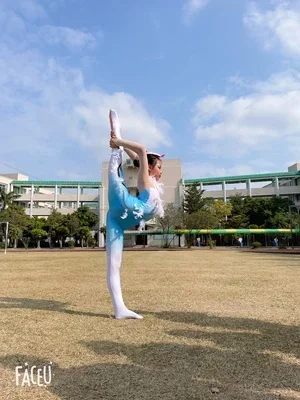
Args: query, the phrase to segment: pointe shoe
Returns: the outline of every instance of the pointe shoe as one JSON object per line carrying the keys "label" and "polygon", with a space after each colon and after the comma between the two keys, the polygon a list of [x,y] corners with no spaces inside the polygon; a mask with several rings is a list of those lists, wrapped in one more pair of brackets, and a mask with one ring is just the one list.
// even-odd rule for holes
{"label": "pointe shoe", "polygon": [[111,131],[113,131],[114,132],[117,138],[121,139],[121,127],[118,116],[116,111],[112,109],[111,108],[109,112],[109,116]]}
{"label": "pointe shoe", "polygon": [[[114,132],[117,138],[121,139],[121,128],[118,116],[116,111],[112,109],[110,109],[109,114],[109,118],[111,130],[112,131]],[[123,146],[120,146],[119,149],[123,150]]]}

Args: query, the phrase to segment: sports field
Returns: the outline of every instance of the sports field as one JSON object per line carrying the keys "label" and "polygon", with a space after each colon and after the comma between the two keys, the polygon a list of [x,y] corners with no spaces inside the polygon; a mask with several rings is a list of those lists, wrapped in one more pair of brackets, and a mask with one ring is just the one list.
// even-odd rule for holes
{"label": "sports field", "polygon": [[[125,252],[122,270],[123,293],[127,306],[144,316],[144,320],[115,320],[106,286],[105,252],[24,253],[0,254],[0,398],[16,400],[54,399],[83,400],[95,399],[148,400],[194,399],[243,400],[300,399],[300,255],[258,254],[237,251],[196,250],[192,251]],[[42,382],[37,371],[51,365],[52,379],[49,385],[39,387],[35,382]]]}

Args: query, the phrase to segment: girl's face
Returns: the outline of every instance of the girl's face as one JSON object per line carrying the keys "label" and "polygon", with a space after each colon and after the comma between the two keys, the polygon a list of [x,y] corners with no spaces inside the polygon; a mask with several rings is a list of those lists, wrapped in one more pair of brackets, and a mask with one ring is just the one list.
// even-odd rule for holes
{"label": "girl's face", "polygon": [[157,160],[157,161],[154,167],[149,165],[149,174],[150,176],[154,176],[157,181],[161,178],[162,172],[162,164],[161,160]]}

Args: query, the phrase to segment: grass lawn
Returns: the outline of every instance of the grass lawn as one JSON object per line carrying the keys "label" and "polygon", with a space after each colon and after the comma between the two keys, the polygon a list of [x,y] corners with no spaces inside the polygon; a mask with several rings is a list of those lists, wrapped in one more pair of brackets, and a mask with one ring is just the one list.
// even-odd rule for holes
{"label": "grass lawn", "polygon": [[[199,399],[238,400],[274,399],[289,400],[300,399],[300,255],[257,254],[235,251],[125,252],[122,273],[123,292],[127,306],[144,316],[144,320],[115,320],[112,316],[112,307],[106,287],[105,252],[22,253],[0,254],[0,399],[24,400],[55,399],[82,400],[98,399],[143,400]],[[52,380],[49,386],[16,386],[16,366],[29,367],[47,367],[52,362]]]}

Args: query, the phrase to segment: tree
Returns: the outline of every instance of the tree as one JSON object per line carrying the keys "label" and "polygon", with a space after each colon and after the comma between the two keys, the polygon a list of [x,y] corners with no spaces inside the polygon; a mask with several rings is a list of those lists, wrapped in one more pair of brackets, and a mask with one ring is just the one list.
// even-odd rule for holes
{"label": "tree", "polygon": [[84,244],[84,240],[88,241],[87,240],[90,238],[91,238],[90,230],[88,226],[83,226],[81,227],[80,227],[78,232],[77,234],[81,242],[81,246],[82,248]]}
{"label": "tree", "polygon": [[240,195],[236,195],[236,196],[230,198],[230,203],[232,207],[231,213],[227,221],[227,227],[237,229],[241,228],[245,228],[247,227],[249,223],[249,219],[247,215],[246,214],[244,200]]}
{"label": "tree", "polygon": [[188,215],[185,216],[185,227],[188,229],[211,229],[218,228],[219,221],[218,217],[213,209],[209,208],[210,209],[200,210],[195,213]]}
{"label": "tree", "polygon": [[[180,208],[176,208],[173,203],[167,203],[164,207],[164,216],[162,217],[158,217],[158,224],[162,229],[165,233],[166,232],[171,229],[177,229],[183,227],[183,210]],[[168,236],[167,234],[163,234],[164,240],[164,247],[169,247],[171,242],[173,240],[172,238],[170,242],[168,242]]]}
{"label": "tree", "polygon": [[199,189],[198,188],[199,183],[195,182],[189,188],[185,190],[185,194],[183,204],[183,210],[188,214],[192,214],[202,209],[206,203],[205,199],[202,198],[204,191]]}
{"label": "tree", "polygon": [[60,247],[61,249],[63,246],[63,244],[66,239],[69,235],[69,231],[67,227],[65,225],[64,220],[61,225],[56,227],[55,232],[55,237],[58,239]]}
{"label": "tree", "polygon": [[14,192],[6,193],[6,191],[2,188],[0,188],[0,211],[2,211],[6,209],[9,206],[13,204],[13,200],[17,199],[17,198],[21,196],[19,195]]}
{"label": "tree", "polygon": [[67,236],[69,235],[68,216],[62,214],[56,210],[53,210],[51,214],[48,218],[46,222],[48,242],[51,248],[53,240],[58,240],[61,249],[63,247],[63,243]]}
{"label": "tree", "polygon": [[91,230],[98,222],[98,217],[91,211],[89,207],[85,206],[81,206],[83,207],[79,207],[74,214],[76,215],[79,221],[79,225],[80,227],[84,227],[85,226],[90,228]]}
{"label": "tree", "polygon": [[62,225],[63,221],[63,216],[61,213],[54,209],[51,213],[46,222],[47,238],[49,243],[49,247],[52,248],[52,242],[55,237],[57,227]]}
{"label": "tree", "polygon": [[218,200],[211,204],[210,208],[211,212],[215,214],[216,218],[218,219],[219,227],[222,226],[223,228],[226,222],[226,218],[231,215],[232,210],[232,206],[229,202],[225,202],[222,200]]}
{"label": "tree", "polygon": [[4,210],[0,212],[0,220],[9,222],[9,227],[8,236],[10,240],[14,242],[15,249],[17,246],[18,239],[21,239],[23,242],[23,236],[27,229],[30,225],[30,219],[25,213],[25,209],[22,207],[15,204],[12,204]]}
{"label": "tree", "polygon": [[45,218],[39,218],[35,217],[30,219],[29,234],[33,239],[37,241],[37,248],[40,249],[40,241],[47,236],[46,226],[47,222]]}
{"label": "tree", "polygon": [[69,213],[66,217],[66,226],[68,229],[70,238],[74,238],[77,235],[80,228],[80,222],[78,216],[74,213],[70,214]]}
{"label": "tree", "polygon": [[30,233],[31,233],[32,238],[36,240],[37,242],[37,248],[40,249],[40,242],[43,238],[47,237],[47,231],[43,230],[45,229],[37,228],[33,228],[35,229],[32,229]]}
{"label": "tree", "polygon": [[16,248],[17,248],[17,244],[19,239],[21,239],[23,231],[22,230],[22,229],[14,225],[10,226],[9,227],[9,237],[13,242],[14,243],[13,247]]}
{"label": "tree", "polygon": [[[198,211],[198,212],[191,214],[185,214],[185,225],[186,229],[213,229],[218,227],[219,220],[215,212],[210,206],[206,208]],[[187,239],[188,247],[192,246],[193,236],[191,235],[187,235]],[[212,249],[212,243],[211,236],[209,233],[209,240],[210,246]]]}

